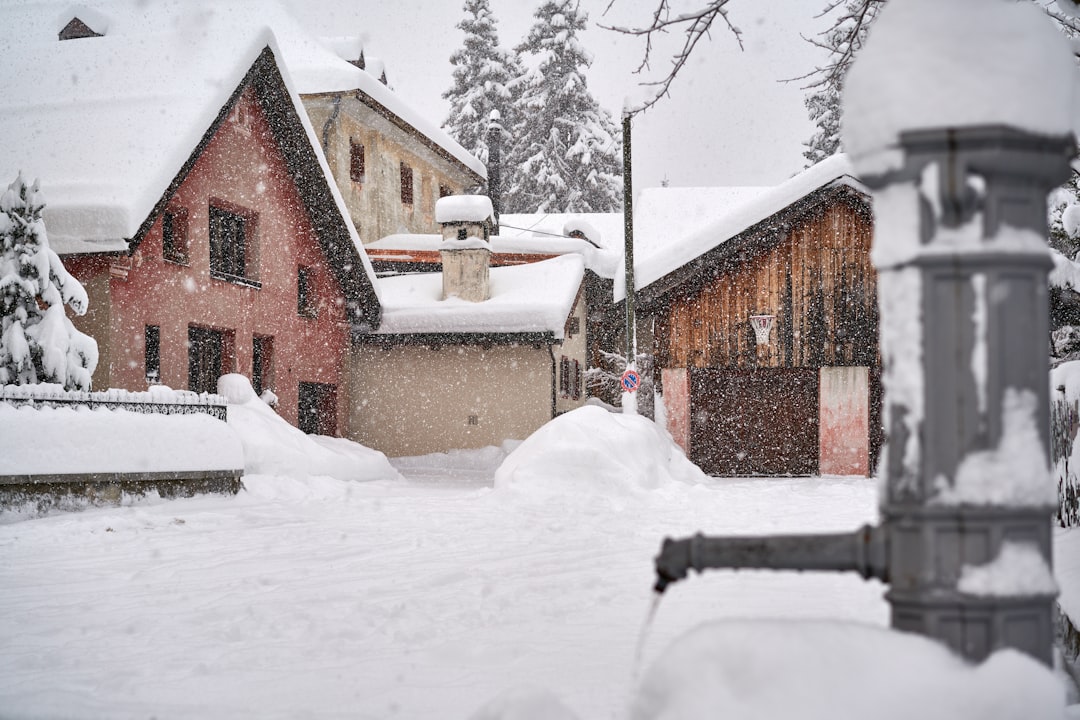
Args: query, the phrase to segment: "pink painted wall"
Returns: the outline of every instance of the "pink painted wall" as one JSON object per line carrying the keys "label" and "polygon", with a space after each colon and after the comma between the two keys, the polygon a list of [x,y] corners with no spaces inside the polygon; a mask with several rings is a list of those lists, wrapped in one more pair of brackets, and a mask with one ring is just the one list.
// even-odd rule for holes
{"label": "pink painted wall", "polygon": [[[279,397],[278,413],[296,425],[299,382],[328,383],[338,388],[336,433],[340,435],[345,408],[344,357],[349,337],[342,290],[329,270],[315,234],[262,110],[249,89],[245,92],[169,203],[188,210],[188,262],[182,265],[163,260],[161,217],[157,219],[133,257],[127,279],[112,277],[109,281],[109,298],[91,297],[90,303],[111,302],[108,323],[109,385],[127,389],[145,389],[144,326],[160,326],[161,382],[173,388],[186,389],[188,377],[187,331],[190,323],[230,332],[234,341],[223,362],[223,371],[252,375],[253,335],[273,336],[272,374],[267,384]],[[257,214],[255,274],[262,288],[258,289],[210,277],[209,267],[209,198],[215,198]],[[297,273],[300,265],[314,268],[318,300],[317,318],[300,317],[297,310]],[[95,263],[77,258],[65,263],[81,281],[95,273]]]}
{"label": "pink painted wall", "polygon": [[689,373],[686,368],[662,368],[661,373],[661,379],[663,390],[663,398],[666,412],[667,428],[675,441],[685,452],[689,453],[690,441],[690,400]]}
{"label": "pink painted wall", "polygon": [[821,367],[820,372],[819,399],[819,470],[822,475],[869,475],[869,382],[868,369],[864,367]]}

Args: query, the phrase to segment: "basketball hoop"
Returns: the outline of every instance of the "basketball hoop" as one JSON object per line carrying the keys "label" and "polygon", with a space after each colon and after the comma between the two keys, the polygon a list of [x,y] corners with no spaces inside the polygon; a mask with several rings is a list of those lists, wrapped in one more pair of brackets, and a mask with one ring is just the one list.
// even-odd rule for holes
{"label": "basketball hoop", "polygon": [[775,315],[763,314],[759,315],[754,315],[750,316],[750,322],[756,335],[756,341],[758,345],[764,345],[768,343],[772,327],[775,319]]}

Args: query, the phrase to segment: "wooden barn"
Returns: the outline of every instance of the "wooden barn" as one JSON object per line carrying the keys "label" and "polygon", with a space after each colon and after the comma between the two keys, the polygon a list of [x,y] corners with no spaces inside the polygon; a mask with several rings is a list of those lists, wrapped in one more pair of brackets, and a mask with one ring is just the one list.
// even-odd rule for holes
{"label": "wooden barn", "polygon": [[872,218],[868,193],[852,176],[847,159],[837,155],[780,185],[740,196],[740,201],[719,211],[713,224],[688,237],[649,238],[635,265],[638,306],[652,332],[654,363],[664,398],[669,429],[694,462],[711,475],[871,475],[882,441],[880,414],[881,385],[877,333],[876,275],[870,260]]}

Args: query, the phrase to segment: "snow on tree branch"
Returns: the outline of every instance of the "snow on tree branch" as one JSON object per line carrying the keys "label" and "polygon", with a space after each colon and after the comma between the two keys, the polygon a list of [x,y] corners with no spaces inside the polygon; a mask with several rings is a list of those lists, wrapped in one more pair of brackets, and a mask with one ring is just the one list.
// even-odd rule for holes
{"label": "snow on tree branch", "polygon": [[87,294],[81,283],[69,274],[58,256],[49,246],[42,214],[45,204],[36,182],[28,187],[20,174],[0,198],[0,385],[14,384],[61,383],[68,389],[90,390],[92,374],[99,358],[96,341],[75,329],[63,306],[69,305],[77,315],[85,314],[88,306]]}
{"label": "snow on tree branch", "polygon": [[[672,15],[670,0],[659,0],[650,24],[640,27],[599,25],[606,29],[621,33],[645,38],[646,45],[642,61],[634,72],[639,74],[650,68],[650,62],[653,51],[654,36],[676,29],[684,34],[682,48],[671,57],[671,68],[666,76],[660,80],[643,82],[644,86],[657,88],[651,98],[634,107],[627,108],[627,113],[634,114],[644,111],[656,104],[662,97],[667,96],[671,85],[688,60],[702,38],[711,38],[710,30],[717,19],[721,20],[743,50],[742,31],[731,22],[726,7],[730,0],[714,0],[694,11]],[[611,8],[616,0],[610,0],[604,14]]]}

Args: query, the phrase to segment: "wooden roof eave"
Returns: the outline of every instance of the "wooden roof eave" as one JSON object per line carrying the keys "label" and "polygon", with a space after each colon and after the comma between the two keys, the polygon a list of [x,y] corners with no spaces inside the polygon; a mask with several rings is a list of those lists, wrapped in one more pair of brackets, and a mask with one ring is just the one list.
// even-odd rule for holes
{"label": "wooden roof eave", "polygon": [[[757,254],[770,248],[787,236],[787,231],[823,204],[832,201],[852,202],[870,212],[870,196],[847,184],[831,183],[808,194],[774,214],[761,220],[643,288],[637,290],[635,301],[641,311],[651,312],[667,305],[674,293],[707,283],[725,272],[733,265],[742,261],[740,256],[749,253]],[[775,232],[778,225],[784,227],[784,233]],[[621,307],[625,300],[616,303]]]}

